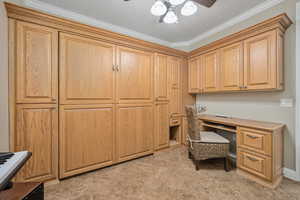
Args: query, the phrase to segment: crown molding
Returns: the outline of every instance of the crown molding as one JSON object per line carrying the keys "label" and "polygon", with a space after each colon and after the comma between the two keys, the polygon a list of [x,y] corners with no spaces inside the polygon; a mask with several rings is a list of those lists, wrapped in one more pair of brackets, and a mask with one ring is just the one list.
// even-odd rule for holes
{"label": "crown molding", "polygon": [[286,0],[268,0],[264,2],[247,11],[242,14],[235,17],[220,25],[215,27],[200,35],[188,41],[184,41],[176,43],[171,44],[173,48],[180,47],[190,47],[189,51],[190,50],[195,50],[191,46],[195,45],[202,40],[212,35],[222,31],[233,26],[242,22],[264,11],[281,3],[285,1]]}

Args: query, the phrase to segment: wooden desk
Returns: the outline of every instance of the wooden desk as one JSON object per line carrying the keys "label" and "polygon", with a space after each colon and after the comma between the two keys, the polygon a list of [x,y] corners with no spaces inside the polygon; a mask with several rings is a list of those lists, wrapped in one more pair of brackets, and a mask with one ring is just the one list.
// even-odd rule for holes
{"label": "wooden desk", "polygon": [[283,130],[285,126],[284,124],[243,119],[235,118],[228,118],[218,117],[211,115],[199,115],[199,118],[202,130],[211,130],[218,129],[232,132],[237,134],[237,161],[238,173],[259,183],[269,187],[274,188],[278,186],[282,180],[283,158]]}
{"label": "wooden desk", "polygon": [[27,198],[25,199],[32,200],[30,199],[39,200],[44,200],[43,185],[42,183],[14,183],[12,188],[7,190],[1,191],[0,192],[0,200],[21,200]]}

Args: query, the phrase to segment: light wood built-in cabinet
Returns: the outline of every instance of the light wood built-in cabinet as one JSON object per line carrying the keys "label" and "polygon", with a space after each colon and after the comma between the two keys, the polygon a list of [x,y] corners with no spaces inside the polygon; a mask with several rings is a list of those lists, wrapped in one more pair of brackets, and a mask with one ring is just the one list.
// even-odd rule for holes
{"label": "light wood built-in cabinet", "polygon": [[29,23],[18,21],[15,25],[15,44],[17,57],[15,61],[16,63],[16,103],[57,103],[57,88],[58,84],[57,79],[58,63],[58,31],[50,28]]}
{"label": "light wood built-in cabinet", "polygon": [[169,75],[168,80],[169,78],[169,92],[170,104],[169,109],[170,115],[182,114],[182,108],[181,103],[182,99],[181,94],[181,64],[182,64],[180,59],[175,57],[168,57],[168,61]]}
{"label": "light wood built-in cabinet", "polygon": [[96,40],[74,35],[62,33],[60,36],[60,57],[59,61],[60,63],[59,67],[60,83],[60,104],[88,104],[111,103],[115,102],[115,59],[116,47],[112,44],[101,42]]}
{"label": "light wood built-in cabinet", "polygon": [[170,70],[169,69],[168,60],[168,56],[166,55],[160,54],[156,54],[155,57],[155,79],[154,83],[155,87],[155,100],[158,101],[168,101],[169,99],[169,90],[168,79]]}
{"label": "light wood built-in cabinet", "polygon": [[149,154],[153,153],[154,147],[154,109],[152,104],[117,104],[116,124],[116,148],[117,160],[120,162],[128,160]]}
{"label": "light wood built-in cabinet", "polygon": [[27,150],[32,152],[32,156],[22,169],[15,180],[19,181],[28,181],[30,182],[47,180],[57,178],[58,162],[58,110],[56,105],[46,104],[21,104],[16,106],[16,118],[17,122],[16,127],[15,144],[14,151],[20,151]]}
{"label": "light wood built-in cabinet", "polygon": [[167,102],[156,102],[155,105],[155,144],[155,150],[166,148],[169,146],[169,103]]}
{"label": "light wood built-in cabinet", "polygon": [[[281,90],[284,88],[283,67],[283,61],[284,33],[291,23],[290,19],[284,14],[278,16],[242,31],[219,40],[195,50],[190,53],[189,64],[189,92],[194,94],[198,93],[221,92],[246,91],[264,91]],[[201,60],[200,65],[198,60]]]}
{"label": "light wood built-in cabinet", "polygon": [[100,105],[66,105],[60,106],[60,178],[62,178],[73,175],[96,169],[113,164],[114,160],[115,142],[115,109],[113,104],[102,104]]}

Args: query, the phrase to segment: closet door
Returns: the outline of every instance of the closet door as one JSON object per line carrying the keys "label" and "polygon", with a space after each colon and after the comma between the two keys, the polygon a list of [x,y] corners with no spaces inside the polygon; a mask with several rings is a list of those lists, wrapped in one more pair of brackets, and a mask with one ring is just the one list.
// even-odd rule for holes
{"label": "closet door", "polygon": [[217,51],[214,51],[207,53],[202,56],[202,65],[204,74],[203,79],[204,77],[204,87],[203,85],[204,92],[214,92],[219,90],[219,52]]}
{"label": "closet door", "polygon": [[169,93],[170,99],[170,110],[169,110],[171,115],[176,114],[180,114],[181,112],[181,60],[175,57],[168,57],[168,67],[170,71],[169,80],[169,88],[170,95]]}
{"label": "closet door", "polygon": [[244,46],[245,44],[244,51],[245,58],[244,65],[245,65],[244,72],[244,79],[245,87],[250,90],[271,89],[276,87],[276,79],[277,75],[276,71],[277,69],[276,56],[277,56],[276,43],[277,42],[276,37],[277,34],[275,30],[264,34],[259,35],[246,40],[245,39]]}
{"label": "closet door", "polygon": [[58,33],[56,30],[46,27],[18,21],[16,24],[16,96],[16,103],[57,103],[57,89],[58,81],[57,77],[58,63],[57,57],[58,53]]}
{"label": "closet door", "polygon": [[60,178],[62,178],[89,171],[113,164],[114,160],[114,151],[115,145],[114,128],[115,124],[114,119],[114,109],[113,105],[86,105],[82,106],[72,105],[65,105],[60,107]]}
{"label": "closet door", "polygon": [[119,162],[139,157],[145,155],[153,153],[154,123],[153,108],[153,104],[122,104],[117,106],[117,157]]}
{"label": "closet door", "polygon": [[153,62],[154,57],[152,53],[136,50],[129,48],[122,47],[118,47],[117,52],[118,52],[117,75],[117,99],[119,103],[148,103],[153,102],[153,87],[154,69]]}
{"label": "closet door", "polygon": [[155,150],[158,150],[163,148],[167,148],[169,145],[169,111],[168,106],[169,108],[169,103],[167,102],[157,102],[155,105]]}
{"label": "closet door", "polygon": [[164,101],[169,99],[168,90],[168,71],[169,73],[167,62],[167,55],[157,54],[155,56],[155,82],[154,80],[155,88],[155,100],[159,101],[163,100]]}
{"label": "closet door", "polygon": [[50,105],[38,104],[34,105],[30,104],[25,104],[21,105],[18,105],[16,109],[16,118],[17,122],[16,126],[15,145],[15,150],[18,151],[28,150],[28,151],[32,152],[32,156],[19,173],[17,177],[17,181],[34,182],[44,181],[53,179],[57,178],[58,162],[58,114],[57,109],[55,105]]}
{"label": "closet door", "polygon": [[241,42],[222,48],[220,54],[221,59],[220,66],[220,82],[221,90],[224,91],[235,91],[243,89],[243,43]]}
{"label": "closet door", "polygon": [[115,98],[115,72],[116,68],[114,67],[115,61],[115,46],[111,44],[78,36],[67,34],[60,34],[60,104],[88,104],[109,103],[113,103]]}
{"label": "closet door", "polygon": [[202,79],[201,74],[202,76],[201,65],[201,57],[196,57],[198,58],[194,58],[190,60],[189,61],[188,66],[189,88],[189,93],[198,93],[202,92],[203,88]]}

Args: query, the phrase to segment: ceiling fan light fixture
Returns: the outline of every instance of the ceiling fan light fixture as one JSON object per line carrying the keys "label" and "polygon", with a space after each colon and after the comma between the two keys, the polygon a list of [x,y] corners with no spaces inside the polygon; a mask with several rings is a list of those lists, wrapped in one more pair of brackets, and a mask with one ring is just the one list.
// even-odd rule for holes
{"label": "ceiling fan light fixture", "polygon": [[185,2],[187,0],[169,0],[170,3],[175,6],[179,5]]}
{"label": "ceiling fan light fixture", "polygon": [[198,9],[197,5],[196,5],[191,1],[187,1],[189,2],[186,2],[184,6],[183,6],[181,10],[181,14],[184,16],[190,16],[196,13]]}
{"label": "ceiling fan light fixture", "polygon": [[171,10],[170,9],[166,15],[163,20],[165,22],[163,23],[170,24],[176,23],[178,22],[178,18],[174,11]]}
{"label": "ceiling fan light fixture", "polygon": [[155,2],[151,9],[151,13],[155,16],[160,16],[164,15],[167,11],[167,7],[165,5],[162,1],[159,0]]}

